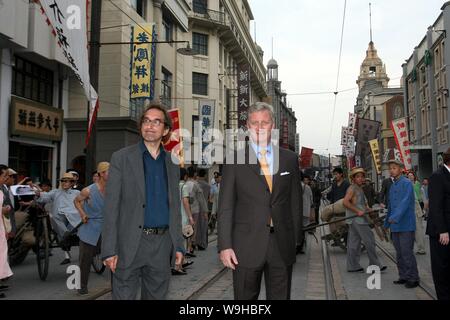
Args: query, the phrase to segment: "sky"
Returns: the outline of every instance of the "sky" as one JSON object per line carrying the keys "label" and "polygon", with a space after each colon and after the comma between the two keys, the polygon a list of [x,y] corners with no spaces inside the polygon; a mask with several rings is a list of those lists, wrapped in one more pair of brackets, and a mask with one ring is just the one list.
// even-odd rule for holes
{"label": "sky", "polygon": [[341,127],[347,125],[349,112],[353,112],[358,93],[356,81],[360,72],[360,66],[365,57],[370,40],[369,1],[372,8],[372,18],[373,40],[379,56],[385,63],[391,86],[399,86],[402,73],[402,64],[412,55],[414,47],[418,45],[425,35],[428,27],[433,24],[441,13],[440,9],[445,1],[439,0],[347,0],[346,6],[342,55],[338,91],[352,89],[338,94],[334,122],[332,118],[334,103],[334,94],[312,95],[296,95],[314,92],[334,92],[336,88],[341,34],[345,0],[249,0],[255,20],[251,24],[251,32],[254,37],[256,25],[256,41],[264,51],[264,65],[272,58],[272,38],[273,40],[273,57],[279,64],[279,79],[282,83],[282,89],[288,93],[287,99],[298,119],[297,131],[300,135],[300,146],[313,148],[315,153],[338,155],[342,153],[340,142]]}

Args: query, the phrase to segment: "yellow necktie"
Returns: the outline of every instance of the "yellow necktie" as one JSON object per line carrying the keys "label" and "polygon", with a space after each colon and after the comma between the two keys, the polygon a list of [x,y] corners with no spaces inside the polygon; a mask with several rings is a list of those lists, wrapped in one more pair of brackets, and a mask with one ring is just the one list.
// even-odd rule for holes
{"label": "yellow necktie", "polygon": [[[264,175],[266,180],[269,187],[270,192],[272,193],[273,186],[273,182],[271,173],[270,172],[270,168],[267,161],[266,157],[267,151],[268,150],[264,149],[260,151],[261,155],[260,163],[261,167],[261,169]],[[270,226],[273,227],[273,223],[272,218],[270,218],[269,223]]]}
{"label": "yellow necktie", "polygon": [[261,155],[260,163],[261,167],[261,169],[264,175],[266,180],[269,187],[270,192],[272,193],[273,184],[272,180],[272,176],[270,172],[270,168],[266,158],[267,150],[264,149],[260,151]]}

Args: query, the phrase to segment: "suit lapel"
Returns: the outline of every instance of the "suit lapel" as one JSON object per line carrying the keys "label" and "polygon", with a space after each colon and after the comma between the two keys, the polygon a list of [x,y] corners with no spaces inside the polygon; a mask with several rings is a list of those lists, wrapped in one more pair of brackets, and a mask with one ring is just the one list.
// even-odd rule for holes
{"label": "suit lapel", "polygon": [[175,171],[174,173],[175,168],[179,168],[177,167],[172,165],[171,158],[171,153],[164,151],[165,153],[165,162],[167,175],[168,183],[168,197],[170,207],[172,207],[170,204],[171,204],[172,198],[171,190],[174,190],[175,186],[173,186],[173,183],[178,179],[174,179],[174,177]]}
{"label": "suit lapel", "polygon": [[135,176],[135,180],[137,184],[139,190],[144,200],[145,198],[146,200],[145,191],[145,175],[144,171],[143,154],[140,149],[139,145],[137,144],[133,151],[129,153],[128,158],[130,160],[132,171]]}

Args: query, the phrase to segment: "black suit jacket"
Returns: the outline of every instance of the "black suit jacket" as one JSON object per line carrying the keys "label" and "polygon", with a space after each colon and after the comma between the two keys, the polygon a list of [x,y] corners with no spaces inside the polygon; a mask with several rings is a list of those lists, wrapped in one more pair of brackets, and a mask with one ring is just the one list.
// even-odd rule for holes
{"label": "black suit jacket", "polygon": [[450,172],[444,167],[442,167],[433,173],[429,180],[429,210],[426,233],[431,237],[436,237],[443,233],[450,232]]}
{"label": "black suit jacket", "polygon": [[300,181],[300,171],[298,165],[297,155],[289,150],[279,148],[279,158],[274,148],[274,172],[278,163],[278,170],[273,177],[273,189],[271,194],[267,183],[251,146],[247,145],[245,164],[224,164],[223,173],[219,198],[218,225],[218,247],[220,251],[227,249],[234,249],[240,266],[250,268],[260,267],[264,262],[270,235],[270,228],[267,226],[271,216],[274,226],[276,239],[282,259],[287,266],[292,265],[296,259],[296,241],[298,232],[301,232],[302,200]]}

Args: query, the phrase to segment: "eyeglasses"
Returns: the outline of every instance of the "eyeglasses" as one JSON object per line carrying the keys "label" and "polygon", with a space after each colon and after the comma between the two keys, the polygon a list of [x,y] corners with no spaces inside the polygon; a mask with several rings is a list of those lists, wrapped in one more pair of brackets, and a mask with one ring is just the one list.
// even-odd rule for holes
{"label": "eyeglasses", "polygon": [[142,122],[143,125],[148,126],[153,125],[153,126],[157,127],[161,126],[164,122],[164,121],[160,119],[156,119],[152,120],[151,119],[145,118]]}

